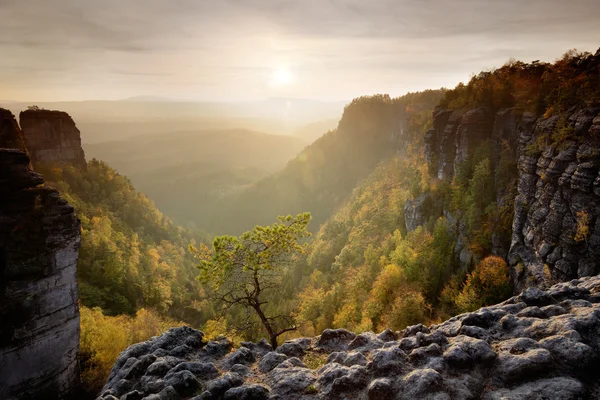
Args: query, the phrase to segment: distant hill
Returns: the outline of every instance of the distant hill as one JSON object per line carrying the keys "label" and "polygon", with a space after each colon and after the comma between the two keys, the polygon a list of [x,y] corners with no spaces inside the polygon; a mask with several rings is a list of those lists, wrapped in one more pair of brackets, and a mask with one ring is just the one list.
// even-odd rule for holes
{"label": "distant hill", "polygon": [[325,134],[329,131],[334,130],[337,126],[339,119],[326,119],[328,120],[317,121],[306,125],[299,128],[294,131],[294,135],[302,138],[312,143],[313,142]]}
{"label": "distant hill", "polygon": [[142,134],[162,133],[176,131],[187,131],[203,129],[227,129],[242,128],[280,135],[291,135],[297,129],[313,122],[340,117],[344,106],[345,102],[325,102],[301,99],[272,98],[258,101],[230,102],[189,101],[163,98],[155,96],[139,96],[115,101],[24,102],[0,101],[0,105],[10,110],[16,115],[34,104],[42,108],[66,111],[73,117],[82,133],[82,142],[87,143],[97,143],[114,140],[119,140]]}
{"label": "distant hill", "polygon": [[268,169],[281,167],[304,147],[305,141],[296,137],[267,134],[243,129],[229,129],[225,130],[203,130],[180,132],[168,131],[162,134],[140,135],[125,140],[83,145],[88,157],[96,158],[109,162],[110,165],[129,176],[134,177],[139,173],[144,173],[164,167],[197,162],[212,163],[219,167],[236,168],[253,166]]}
{"label": "distant hill", "polygon": [[119,141],[83,145],[88,158],[96,158],[105,161],[131,179],[136,188],[145,193],[154,201],[159,209],[182,224],[188,224],[195,219],[189,217],[199,209],[210,209],[225,195],[238,192],[250,184],[281,168],[305,146],[305,141],[297,137],[272,135],[241,129],[209,130],[189,132],[174,132],[150,135],[142,135]]}
{"label": "distant hill", "polygon": [[378,164],[393,155],[405,152],[407,143],[411,140],[410,133],[418,130],[410,127],[421,124],[430,119],[431,111],[443,94],[441,90],[410,94],[394,99],[386,95],[360,97],[347,105],[336,129],[325,134],[307,147],[282,170],[251,185],[242,192],[230,195],[219,202],[214,210],[200,208],[190,211],[190,217],[206,230],[215,233],[238,233],[258,224],[267,224],[277,216],[307,211],[313,214],[312,228],[316,229],[349,195],[360,180],[367,177]]}

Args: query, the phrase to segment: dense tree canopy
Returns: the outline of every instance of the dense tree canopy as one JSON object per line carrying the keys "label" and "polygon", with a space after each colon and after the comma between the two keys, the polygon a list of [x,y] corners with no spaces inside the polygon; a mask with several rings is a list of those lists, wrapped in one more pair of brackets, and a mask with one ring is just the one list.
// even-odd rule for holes
{"label": "dense tree canopy", "polygon": [[513,107],[547,116],[563,113],[574,106],[582,107],[600,104],[600,50],[595,54],[571,50],[554,63],[545,63],[538,61],[528,63],[512,60],[500,68],[490,71],[484,71],[472,77],[468,84],[459,84],[455,89],[447,91],[439,105],[455,109],[464,109],[486,105],[497,109]]}
{"label": "dense tree canopy", "polygon": [[74,206],[82,226],[82,238],[77,272],[78,276],[80,299],[84,306],[101,308],[106,313],[112,315],[127,313],[131,314],[141,307],[149,307],[190,322],[199,323],[202,318],[193,307],[194,301],[198,301],[202,293],[201,287],[195,280],[196,271],[193,257],[187,250],[188,245],[208,238],[200,232],[193,233],[176,226],[170,220],[157,210],[147,197],[134,189],[127,178],[117,173],[104,162],[91,160],[86,171],[72,167],[38,167],[49,185],[57,187],[65,198]]}

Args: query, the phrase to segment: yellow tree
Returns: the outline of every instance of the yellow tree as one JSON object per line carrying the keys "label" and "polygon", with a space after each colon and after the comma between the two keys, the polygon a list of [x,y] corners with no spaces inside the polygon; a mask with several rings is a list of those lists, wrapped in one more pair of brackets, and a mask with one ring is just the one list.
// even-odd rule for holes
{"label": "yellow tree", "polygon": [[512,291],[509,275],[509,269],[504,259],[496,256],[489,256],[481,261],[475,268],[473,272],[468,275],[466,282],[456,299],[456,303],[461,311],[471,311],[487,305],[494,304],[504,300],[509,297]]}

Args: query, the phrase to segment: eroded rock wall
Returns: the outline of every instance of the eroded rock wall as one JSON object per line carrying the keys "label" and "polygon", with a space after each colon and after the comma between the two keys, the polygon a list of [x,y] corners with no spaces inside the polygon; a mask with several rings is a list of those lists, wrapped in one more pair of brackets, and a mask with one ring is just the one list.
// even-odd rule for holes
{"label": "eroded rock wall", "polygon": [[[495,113],[490,108],[480,107],[467,111],[442,109],[437,107],[433,116],[433,127],[425,135],[425,157],[431,169],[440,180],[450,181],[455,175],[460,163],[466,161],[468,156],[473,154],[474,150],[484,142],[489,141],[499,150],[505,143],[516,150],[517,136],[517,128],[524,116],[513,109],[502,109]],[[499,152],[497,152],[495,161],[499,158]]]}
{"label": "eroded rock wall", "polygon": [[459,400],[470,399],[555,399],[568,400],[600,398],[600,377],[597,372],[600,367],[600,277],[591,277],[560,284],[545,291],[532,288],[498,305],[461,315],[435,326],[415,325],[397,333],[387,330],[377,335],[371,332],[357,334],[341,329],[324,331],[320,336],[287,341],[274,350],[264,339],[257,343],[245,342],[235,352],[227,339],[206,342],[202,332],[186,327],[171,329],[159,337],[131,346],[120,355],[99,400],[144,399],[151,400],[189,398],[194,400],[283,399],[289,400],[344,399],[370,400],[405,399]]}
{"label": "eroded rock wall", "polygon": [[[512,238],[510,242],[497,235],[492,236],[492,253],[509,259],[512,270],[513,280],[517,291],[533,285],[546,287],[556,282],[600,273],[600,121],[599,110],[595,108],[573,110],[567,114],[544,118],[510,109],[499,110],[495,113],[484,107],[462,112],[440,109],[435,110],[433,127],[425,136],[425,154],[431,169],[439,179],[450,181],[455,175],[459,166],[475,148],[488,140],[496,151],[492,162],[495,168],[518,169],[518,176],[515,193],[515,182],[496,179],[496,202],[499,209],[504,206],[508,199],[515,199]],[[458,220],[458,237],[456,250],[463,265],[473,258],[461,244],[462,228]],[[503,151],[511,159],[508,164],[501,165],[500,155]]]}
{"label": "eroded rock wall", "polygon": [[[518,193],[515,203],[515,213],[512,243],[509,260],[515,274],[515,281],[518,287],[534,285],[547,285],[555,281],[562,281],[579,277],[600,274],[600,109],[589,108],[570,113],[565,126],[559,127],[560,117],[538,119],[529,129],[520,129],[518,166],[519,170]],[[560,129],[572,129],[571,133],[575,140],[545,147],[541,155],[534,152],[539,138],[549,137]]]}
{"label": "eroded rock wall", "polygon": [[[510,153],[516,164],[518,135],[517,131],[523,119],[522,115],[513,109],[504,109],[494,112],[489,107],[480,107],[469,110],[449,110],[437,107],[433,114],[433,126],[424,136],[424,153],[431,173],[439,179],[450,183],[458,172],[461,165],[484,143],[490,143],[495,150],[491,161],[494,168],[500,164],[500,158],[504,149]],[[455,253],[462,266],[466,267],[478,261],[466,245],[468,241],[465,223],[458,215],[454,215],[450,209],[444,209],[441,214],[437,208],[434,214],[425,210],[413,220],[426,220],[432,215],[444,215],[456,228]],[[492,239],[492,254],[504,257],[508,255],[510,244],[509,235],[493,234]],[[514,182],[496,180],[496,202],[499,207],[505,206],[507,196],[514,196],[510,189]]]}
{"label": "eroded rock wall", "polygon": [[[80,240],[80,226],[73,209],[54,189],[40,186],[44,181],[42,177],[31,169],[29,156],[19,149],[0,148],[0,399],[66,399],[74,395],[79,383],[77,358],[79,347],[79,317],[76,270]],[[3,138],[0,147],[12,144]]]}
{"label": "eroded rock wall", "polygon": [[12,148],[18,149],[22,151],[26,151],[25,143],[22,132],[13,114],[8,110],[0,108],[0,141],[1,147]]}
{"label": "eroded rock wall", "polygon": [[73,165],[79,168],[86,168],[86,164],[85,155],[81,143],[81,139],[80,132],[72,118],[66,112],[46,110],[27,110],[20,113],[20,123],[31,159],[34,169],[38,163],[49,164],[68,164]]}

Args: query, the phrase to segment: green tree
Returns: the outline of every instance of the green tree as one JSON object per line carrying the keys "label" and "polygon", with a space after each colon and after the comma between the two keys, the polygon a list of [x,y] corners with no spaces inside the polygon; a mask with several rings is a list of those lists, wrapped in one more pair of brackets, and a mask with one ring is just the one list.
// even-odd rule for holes
{"label": "green tree", "polygon": [[310,236],[307,226],[311,218],[310,213],[301,213],[296,216],[278,217],[279,222],[269,226],[258,226],[238,237],[232,236],[219,236],[214,239],[212,251],[203,245],[199,249],[191,248],[193,252],[199,260],[200,280],[211,288],[210,297],[218,306],[228,310],[235,307],[244,307],[248,312],[248,324],[250,319],[250,310],[254,310],[264,328],[268,333],[272,347],[277,348],[277,338],[285,332],[297,330],[289,314],[278,314],[277,307],[268,307],[273,304],[272,296],[282,289],[283,283],[282,274],[294,256],[304,252],[306,247],[300,243],[301,239]]}

